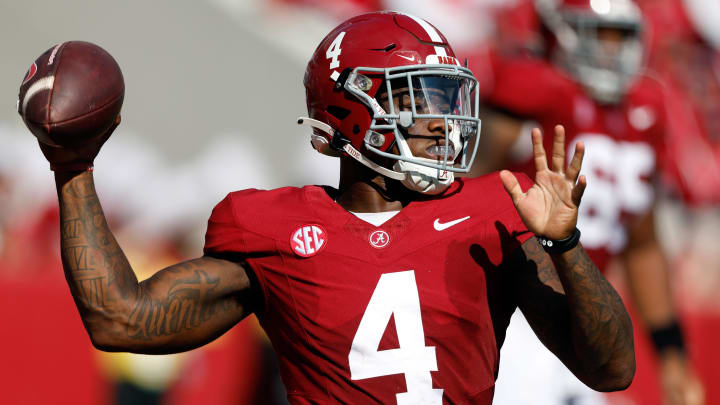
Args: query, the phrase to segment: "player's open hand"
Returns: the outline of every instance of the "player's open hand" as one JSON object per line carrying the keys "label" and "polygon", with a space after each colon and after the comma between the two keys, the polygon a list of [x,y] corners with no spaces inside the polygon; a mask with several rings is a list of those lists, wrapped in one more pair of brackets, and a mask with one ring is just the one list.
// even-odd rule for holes
{"label": "player's open hand", "polygon": [[702,384],[691,368],[685,356],[676,351],[671,350],[663,353],[659,358],[660,374],[660,378],[664,394],[664,405],[705,405],[704,390]]}
{"label": "player's open hand", "polygon": [[109,138],[122,120],[119,114],[114,123],[103,133],[84,142],[73,147],[55,147],[39,142],[40,148],[42,152],[53,168],[61,170],[65,167],[80,167],[84,165],[91,167],[95,158],[99,152],[102,146]]}
{"label": "player's open hand", "polygon": [[532,132],[532,138],[534,158],[536,169],[535,183],[527,192],[523,192],[516,177],[510,172],[506,170],[501,171],[500,176],[506,190],[510,195],[521,218],[530,231],[550,239],[564,239],[572,234],[577,223],[579,205],[586,186],[586,176],[579,176],[584,152],[584,145],[581,141],[577,143],[574,155],[569,165],[565,169],[565,132],[563,126],[557,125],[555,131],[551,161],[552,169],[549,169],[541,132],[537,127]]}

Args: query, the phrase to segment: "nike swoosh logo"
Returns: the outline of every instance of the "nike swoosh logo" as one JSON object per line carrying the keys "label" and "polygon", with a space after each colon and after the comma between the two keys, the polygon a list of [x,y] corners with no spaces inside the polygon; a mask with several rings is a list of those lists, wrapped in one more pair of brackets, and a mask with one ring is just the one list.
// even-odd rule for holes
{"label": "nike swoosh logo", "polygon": [[402,58],[412,62],[413,60],[414,62],[415,58],[414,56],[409,57],[402,55],[398,54],[397,56],[398,56]]}
{"label": "nike swoosh logo", "polygon": [[442,231],[447,229],[460,223],[470,218],[470,216],[466,216],[466,217],[461,218],[451,221],[443,223],[439,222],[439,218],[435,219],[434,224],[433,222],[434,229],[438,231]]}

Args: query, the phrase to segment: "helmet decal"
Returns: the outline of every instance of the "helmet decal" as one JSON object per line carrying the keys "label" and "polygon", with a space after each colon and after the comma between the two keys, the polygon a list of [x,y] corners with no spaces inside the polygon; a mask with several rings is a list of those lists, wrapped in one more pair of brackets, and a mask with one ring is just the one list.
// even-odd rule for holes
{"label": "helmet decal", "polygon": [[431,55],[427,55],[425,63],[428,64],[440,64],[455,65],[460,66],[460,65],[456,58],[452,56]]}
{"label": "helmet decal", "polygon": [[336,81],[340,75],[338,71],[333,69],[335,69],[340,66],[339,57],[342,51],[340,47],[343,39],[345,35],[345,32],[341,32],[333,41],[328,48],[325,55],[327,59],[331,59],[329,69],[332,70],[331,76],[330,76],[333,81]]}

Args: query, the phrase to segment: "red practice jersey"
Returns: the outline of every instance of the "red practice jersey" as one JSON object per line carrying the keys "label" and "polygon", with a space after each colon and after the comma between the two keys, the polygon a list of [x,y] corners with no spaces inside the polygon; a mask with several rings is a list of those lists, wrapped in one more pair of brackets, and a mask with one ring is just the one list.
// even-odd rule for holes
{"label": "red practice jersey", "polygon": [[[317,186],[278,189],[269,191],[248,190],[231,193],[215,207],[208,225],[205,253],[212,256],[235,255],[245,257],[264,297],[264,308],[257,314],[278,355],[282,375],[291,404],[455,404],[460,403],[491,404],[500,348],[510,317],[517,305],[505,279],[511,270],[510,257],[519,253],[519,246],[533,235],[527,231],[496,173],[475,179],[460,179],[441,197],[413,202],[378,228],[354,216],[333,201],[334,190]],[[531,185],[529,178],[519,175],[523,189]]]}
{"label": "red practice jersey", "polygon": [[[567,161],[571,159],[577,141],[583,141],[586,147],[582,173],[586,175],[588,183],[579,212],[578,227],[582,233],[581,242],[600,270],[604,271],[610,258],[625,248],[627,240],[627,225],[651,211],[655,196],[652,182],[658,170],[665,131],[665,117],[664,98],[660,84],[646,77],[640,77],[622,102],[617,105],[600,105],[587,95],[581,86],[554,65],[543,60],[526,57],[494,61],[494,84],[486,97],[487,103],[514,115],[537,122],[544,135],[544,144],[549,157],[551,152],[555,125],[562,124],[566,131]],[[516,151],[511,169],[531,173],[535,172],[530,139],[520,139],[528,149],[524,153]]]}

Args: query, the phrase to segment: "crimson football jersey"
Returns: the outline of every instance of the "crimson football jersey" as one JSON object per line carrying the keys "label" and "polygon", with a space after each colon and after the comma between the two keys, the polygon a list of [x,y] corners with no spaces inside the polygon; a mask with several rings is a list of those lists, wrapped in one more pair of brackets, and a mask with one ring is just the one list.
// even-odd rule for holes
{"label": "crimson football jersey", "polygon": [[[363,221],[333,201],[334,189],[312,186],[265,191],[247,190],[231,193],[213,209],[206,236],[205,254],[215,256],[242,255],[256,277],[265,302],[258,316],[277,353],[283,379],[291,404],[427,404],[458,403],[491,404],[500,346],[516,303],[505,281],[511,269],[510,257],[518,253],[521,244],[532,236],[519,217],[496,172],[476,179],[458,179],[443,196],[410,203],[391,219],[377,227]],[[533,183],[521,173],[517,176],[525,190]]]}
{"label": "crimson football jersey", "polygon": [[[665,130],[665,116],[664,97],[659,83],[646,77],[639,77],[621,104],[615,105],[600,105],[587,95],[581,86],[559,68],[543,60],[527,57],[502,59],[497,57],[493,61],[494,84],[484,97],[487,103],[517,116],[536,121],[543,132],[545,148],[549,157],[551,152],[555,125],[562,124],[566,132],[567,161],[571,160],[577,141],[583,141],[586,147],[581,173],[586,175],[588,183],[579,211],[578,226],[582,233],[581,242],[599,269],[603,272],[611,257],[623,250],[627,242],[627,225],[641,216],[646,215],[652,207],[655,197],[652,181],[657,172],[663,147]],[[519,139],[526,151],[515,151],[510,169],[531,173],[535,172],[530,139]]]}

